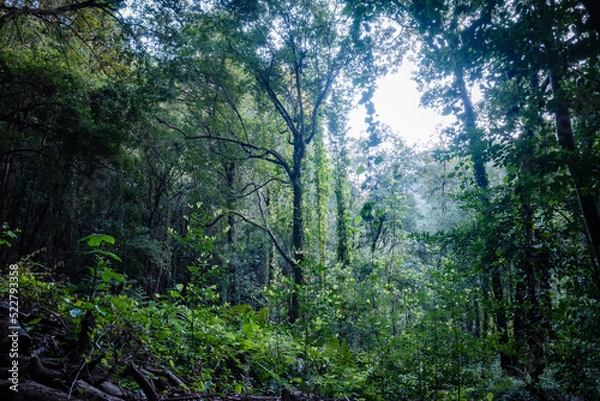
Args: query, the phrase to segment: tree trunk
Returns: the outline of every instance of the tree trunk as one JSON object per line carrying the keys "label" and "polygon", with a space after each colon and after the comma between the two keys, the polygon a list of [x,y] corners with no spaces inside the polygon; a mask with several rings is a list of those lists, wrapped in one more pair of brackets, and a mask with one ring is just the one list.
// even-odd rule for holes
{"label": "tree trunk", "polygon": [[[8,210],[10,193],[12,188],[13,174],[15,170],[15,165],[17,161],[16,153],[14,148],[6,155],[6,159],[4,162],[0,184],[0,230],[4,223],[8,223],[10,228],[15,229],[8,220],[9,212]],[[4,246],[0,248],[0,266],[4,266],[6,263],[8,247]],[[14,216],[11,217],[14,221]]]}
{"label": "tree trunk", "polygon": [[350,260],[349,255],[348,232],[346,200],[344,196],[343,185],[343,180],[340,172],[337,172],[335,193],[337,214],[336,232],[337,236],[336,257],[337,261],[344,266],[348,265]]}
{"label": "tree trunk", "polygon": [[[529,193],[529,188],[521,186],[519,193],[523,237],[521,242],[522,248],[518,262],[519,280],[517,284],[517,293],[516,298],[518,309],[515,313],[515,337],[518,342],[526,343],[528,359],[525,365],[526,373],[530,377],[532,390],[537,393],[540,382],[540,378],[546,366],[544,355],[544,345],[545,335],[541,327],[541,322],[543,318],[538,295],[538,281],[536,277],[535,265],[538,258],[534,251],[533,218],[534,214],[530,204]],[[528,174],[528,168],[524,166],[524,174]],[[540,265],[545,264],[542,260]]]}
{"label": "tree trunk", "polygon": [[558,141],[560,146],[567,154],[567,166],[571,175],[584,220],[587,236],[597,262],[594,267],[594,279],[597,285],[600,285],[600,271],[598,266],[600,266],[600,213],[595,199],[589,190],[591,186],[584,174],[579,163],[579,159],[572,127],[570,114],[561,85],[562,77],[555,71],[550,71],[550,79],[554,98],[558,101],[555,110],[555,121]]}
{"label": "tree trunk", "polygon": [[[485,145],[481,138],[480,133],[477,127],[474,109],[470,96],[467,90],[462,66],[459,64],[455,70],[455,81],[464,109],[464,122],[466,134],[468,138],[469,153],[473,162],[474,177],[478,187],[484,192],[481,197],[483,213],[486,214],[490,212],[489,201],[485,192],[489,186],[489,182],[486,171],[484,150]],[[514,374],[515,358],[509,355],[505,350],[506,346],[509,341],[508,322],[503,304],[505,299],[500,270],[500,267],[490,262],[495,258],[493,245],[489,244],[486,248],[486,255],[481,256],[483,260],[490,264],[490,271],[492,290],[495,299],[498,306],[495,310],[495,321],[499,334],[501,367],[507,374]]]}
{"label": "tree trunk", "polygon": [[474,176],[478,187],[482,189],[487,189],[489,185],[489,181],[486,173],[484,149],[485,145],[481,138],[481,135],[476,125],[474,108],[469,94],[467,90],[462,67],[458,66],[455,71],[455,76],[456,82],[464,108],[464,122],[468,139],[469,152],[473,162]]}
{"label": "tree trunk", "polygon": [[334,147],[335,160],[334,169],[334,190],[336,205],[336,260],[344,266],[348,265],[350,261],[349,250],[349,233],[348,205],[347,207],[348,197],[346,188],[348,163],[347,156],[346,138],[342,127],[340,127],[336,116],[330,117],[329,130],[331,134],[331,142]]}
{"label": "tree trunk", "polygon": [[[227,190],[227,199],[226,199],[228,210],[234,210],[235,194],[234,187],[235,183],[236,171],[236,165],[235,161],[230,161],[225,163],[224,162],[226,184]],[[227,232],[227,244],[230,246],[234,244],[235,234],[235,221],[234,214],[228,213],[227,221],[228,225]]]}
{"label": "tree trunk", "polygon": [[292,244],[294,259],[292,270],[294,285],[291,296],[289,314],[289,319],[290,323],[296,322],[300,315],[300,303],[299,299],[300,287],[303,282],[302,266],[304,259],[304,243],[302,202],[303,192],[301,177],[302,165],[305,152],[305,146],[303,135],[295,135],[294,146],[294,153],[293,158],[294,162],[291,180],[293,191],[293,215]]}

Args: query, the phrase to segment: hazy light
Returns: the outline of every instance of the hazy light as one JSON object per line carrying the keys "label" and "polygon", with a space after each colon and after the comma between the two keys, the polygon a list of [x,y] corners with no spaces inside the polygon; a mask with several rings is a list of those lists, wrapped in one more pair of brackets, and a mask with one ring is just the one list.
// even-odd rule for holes
{"label": "hazy light", "polygon": [[[378,82],[378,88],[373,97],[377,118],[381,123],[387,125],[410,145],[415,145],[422,148],[427,147],[436,142],[442,128],[455,122],[455,118],[451,116],[442,116],[434,110],[428,109],[419,105],[421,95],[417,89],[417,85],[411,78],[415,68],[414,64],[406,61],[396,73],[381,78]],[[364,106],[358,106],[350,115],[351,132],[353,136],[363,136],[367,126],[364,121],[366,114]]]}

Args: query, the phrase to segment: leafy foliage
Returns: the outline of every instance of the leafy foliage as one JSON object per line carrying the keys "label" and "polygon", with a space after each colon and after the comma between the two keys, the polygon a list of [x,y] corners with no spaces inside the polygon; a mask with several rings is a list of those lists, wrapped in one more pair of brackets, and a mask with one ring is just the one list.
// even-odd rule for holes
{"label": "leafy foliage", "polygon": [[[0,265],[19,265],[19,288],[27,302],[53,309],[66,325],[68,341],[90,343],[72,352],[118,377],[128,388],[137,386],[120,370],[124,361],[167,369],[189,379],[185,385],[200,392],[278,394],[291,387],[325,396],[368,400],[485,399],[552,400],[599,397],[600,357],[597,348],[600,283],[600,226],[597,182],[600,175],[598,34],[589,2],[409,1],[219,1],[185,2],[145,0],[121,9],[123,2],[41,2],[0,7]],[[378,120],[373,97],[377,77],[396,67],[410,43],[416,43],[422,103],[458,119],[429,151],[410,148]],[[358,139],[349,134],[348,112],[357,105],[366,108],[368,129]],[[0,286],[5,294],[10,282],[3,275]],[[31,320],[25,328],[33,332],[40,321]]]}

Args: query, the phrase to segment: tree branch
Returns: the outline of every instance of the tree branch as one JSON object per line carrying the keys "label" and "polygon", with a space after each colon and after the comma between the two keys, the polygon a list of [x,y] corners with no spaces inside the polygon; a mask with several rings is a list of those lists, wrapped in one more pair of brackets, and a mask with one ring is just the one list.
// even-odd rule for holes
{"label": "tree branch", "polygon": [[280,116],[283,118],[286,123],[287,127],[291,130],[294,137],[298,136],[299,132],[295,124],[293,119],[290,115],[285,107],[281,102],[277,96],[271,85],[268,77],[264,77],[260,72],[257,72],[257,77],[260,83],[262,83],[267,92],[268,95]]}
{"label": "tree branch", "polygon": [[[266,227],[250,219],[238,212],[234,211],[229,211],[233,214],[239,217],[244,221],[249,224],[267,233],[273,243],[280,254],[290,266],[295,266],[296,264],[294,260],[287,255],[287,254],[277,240],[274,234]],[[258,203],[262,213],[262,207],[260,207],[260,202]]]}
{"label": "tree branch", "polygon": [[87,0],[82,2],[69,4],[54,8],[31,8],[27,6],[20,7],[8,6],[0,6],[0,12],[5,13],[0,16],[0,26],[10,21],[26,15],[41,18],[45,16],[57,16],[77,11],[88,8],[94,8],[103,10],[112,16],[112,12],[117,11],[117,7],[112,3],[116,2],[102,2],[95,0]]}
{"label": "tree branch", "polygon": [[[262,184],[250,183],[245,186],[241,191],[242,195],[237,196],[238,199],[245,198],[261,189],[266,186],[270,183],[275,181],[278,182],[285,184],[290,184],[278,178],[271,178]],[[244,193],[249,187],[253,187],[253,188],[250,192]]]}
{"label": "tree branch", "polygon": [[[277,151],[248,143],[234,138],[223,137],[211,135],[199,135],[191,136],[179,128],[172,125],[163,119],[157,118],[158,122],[177,132],[181,133],[187,140],[198,139],[210,139],[223,142],[235,144],[239,146],[247,153],[249,158],[257,158],[268,161],[272,163],[280,166],[285,170],[287,175],[291,177],[292,172],[290,167],[286,160]],[[252,153],[252,151],[262,152],[260,154]]]}

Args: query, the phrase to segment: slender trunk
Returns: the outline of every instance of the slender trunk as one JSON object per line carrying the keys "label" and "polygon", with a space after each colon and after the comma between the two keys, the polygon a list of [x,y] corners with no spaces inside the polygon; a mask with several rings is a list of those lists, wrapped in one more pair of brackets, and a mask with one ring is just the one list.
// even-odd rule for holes
{"label": "slender trunk", "polygon": [[569,109],[565,102],[564,95],[561,85],[561,76],[555,71],[550,71],[550,78],[553,94],[557,102],[555,110],[555,119],[558,141],[560,146],[567,154],[567,166],[572,178],[585,224],[586,232],[588,239],[594,253],[596,260],[594,267],[594,280],[600,286],[600,239],[600,213],[596,200],[589,190],[591,186],[581,169],[579,162]]}
{"label": "slender trunk", "polygon": [[456,82],[464,108],[464,122],[468,139],[469,152],[473,163],[474,175],[478,187],[482,189],[487,189],[489,185],[489,181],[486,173],[484,149],[485,145],[481,138],[481,135],[476,123],[474,108],[469,94],[466,85],[462,68],[458,66],[455,71]]}
{"label": "slender trunk", "polygon": [[[2,180],[0,183],[0,229],[4,223],[9,223],[9,228],[15,229],[13,228],[8,221],[8,201],[10,194],[14,169],[16,158],[15,153],[13,151],[7,155],[7,159],[4,163],[4,167],[2,173]],[[0,248],[0,266],[4,266],[6,263],[7,253],[8,247],[4,246]]]}
{"label": "slender trunk", "polygon": [[[538,282],[535,272],[535,263],[538,258],[534,250],[533,227],[533,211],[531,208],[526,195],[527,188],[523,188],[520,195],[521,209],[521,215],[524,232],[522,255],[519,268],[523,277],[522,284],[521,283],[524,299],[520,300],[519,308],[525,319],[522,329],[522,334],[521,339],[524,338],[527,346],[528,355],[528,359],[526,367],[528,375],[531,379],[531,384],[535,391],[539,386],[540,377],[544,370],[546,365],[544,357],[544,340],[545,336],[541,329],[542,313],[540,306],[538,294]],[[515,322],[515,331],[517,325]]]}
{"label": "slender trunk", "polygon": [[294,254],[294,263],[292,270],[294,285],[291,296],[289,314],[289,319],[290,323],[296,322],[300,315],[300,303],[299,299],[300,287],[303,282],[302,266],[304,259],[304,243],[303,224],[302,201],[303,191],[301,179],[301,174],[302,162],[305,152],[305,143],[302,135],[298,135],[294,140],[293,173],[291,179],[293,191],[293,217],[292,240],[292,246]]}
{"label": "slender trunk", "polygon": [[[521,248],[516,259],[519,273],[515,296],[517,305],[514,326],[516,343],[526,345],[528,359],[524,367],[527,375],[530,379],[530,385],[533,392],[543,399],[544,395],[540,388],[540,378],[546,367],[544,344],[548,331],[543,322],[550,319],[549,311],[542,310],[540,295],[547,284],[547,276],[544,272],[548,263],[542,251],[536,248],[534,225],[534,211],[532,205],[531,185],[526,181],[519,181],[515,191],[518,196],[518,208],[520,212],[516,224],[520,231],[519,241]],[[525,180],[535,174],[535,164],[531,162],[534,151],[532,146],[533,132],[528,130],[523,138],[524,144],[520,159],[521,176]]]}
{"label": "slender trunk", "polygon": [[[327,158],[325,146],[322,135],[319,135],[314,138],[314,143],[313,147],[315,154],[314,158],[315,170],[314,174],[315,180],[315,201],[316,216],[317,220],[316,225],[317,230],[316,235],[317,239],[318,261],[319,265],[325,265],[327,236],[328,229],[327,220],[327,206],[329,198],[329,179],[327,171]],[[321,285],[324,285],[324,273],[321,278]]]}
{"label": "slender trunk", "polygon": [[[346,186],[347,156],[346,139],[343,133],[334,132],[340,136],[336,140],[338,149],[336,157],[335,172],[335,183],[336,217],[336,235],[337,239],[336,250],[336,260],[345,267],[350,263],[349,248],[349,238],[348,233],[349,229],[348,218],[348,196]],[[332,127],[337,129],[337,126]]]}
{"label": "slender trunk", "polygon": [[[489,186],[489,182],[486,171],[484,149],[485,151],[485,145],[476,124],[475,111],[467,89],[462,66],[459,65],[455,70],[455,81],[464,109],[464,121],[466,133],[468,137],[469,152],[473,163],[474,177],[478,187],[483,193],[481,197],[483,213],[485,214],[489,213],[490,207],[486,192]],[[497,264],[490,263],[490,271],[492,290],[495,299],[498,306],[495,310],[495,321],[499,335],[501,368],[509,374],[513,374],[515,362],[513,357],[508,354],[505,350],[509,341],[508,322],[503,304],[505,299],[504,290],[502,283],[500,268]],[[483,258],[483,259],[489,262],[495,258],[494,249],[490,243]]]}
{"label": "slender trunk", "polygon": [[473,334],[475,338],[480,338],[482,337],[481,332],[481,321],[480,306],[479,302],[476,298],[473,305],[475,316],[474,315],[473,330]]}
{"label": "slender trunk", "polygon": [[[229,210],[233,210],[235,197],[234,188],[236,172],[236,163],[233,161],[229,161],[231,162],[225,164],[226,175],[225,173],[227,192],[227,206]],[[233,245],[235,237],[235,219],[233,214],[229,212],[227,219],[228,226],[227,231],[227,243],[229,246]]]}
{"label": "slender trunk", "polygon": [[527,298],[527,288],[526,284],[527,280],[524,278],[525,274],[521,268],[519,271],[519,277],[516,278],[514,300],[516,305],[513,318],[513,325],[514,337],[517,347],[522,347],[524,350],[524,346],[527,336],[526,310]]}
{"label": "slender trunk", "polygon": [[12,175],[14,168],[15,157],[15,153],[12,152],[7,155],[7,159],[4,163],[2,174],[2,179],[0,183],[0,224],[6,221],[8,213],[7,212],[9,193],[11,185],[12,179]]}
{"label": "slender trunk", "polygon": [[491,275],[493,295],[498,305],[496,309],[494,317],[497,330],[499,334],[499,342],[501,347],[500,356],[500,364],[503,371],[510,375],[515,375],[515,362],[514,357],[510,355],[506,352],[505,347],[509,342],[508,324],[506,315],[503,304],[505,299],[504,290],[501,280],[501,276],[498,267],[492,267]]}
{"label": "slender trunk", "polygon": [[347,266],[349,262],[348,230],[347,217],[346,200],[344,196],[343,185],[343,180],[340,173],[338,171],[336,179],[336,186],[335,193],[336,197],[337,219],[336,229],[337,239],[336,256],[338,262],[342,263],[343,266]]}
{"label": "slender trunk", "polygon": [[[233,210],[235,196],[234,191],[234,187],[236,172],[236,163],[233,161],[225,161],[224,163],[226,186],[227,190],[226,197],[226,206],[228,210]],[[236,264],[228,262],[228,274],[227,281],[228,283],[227,294],[231,304],[236,305],[240,303],[240,295],[238,290],[239,274]],[[226,241],[228,252],[231,252],[235,241],[235,219],[233,214],[228,212],[227,218]]]}

